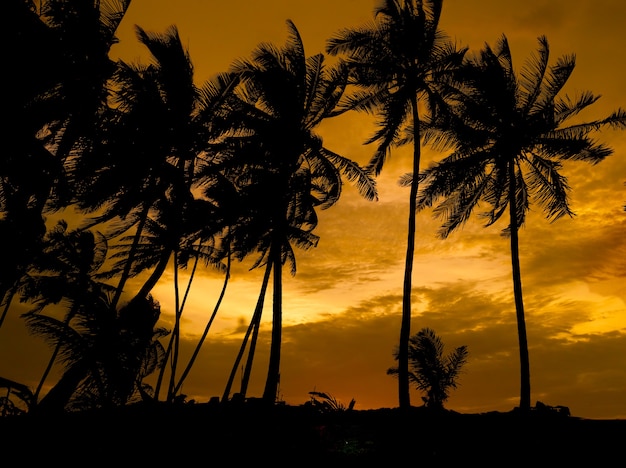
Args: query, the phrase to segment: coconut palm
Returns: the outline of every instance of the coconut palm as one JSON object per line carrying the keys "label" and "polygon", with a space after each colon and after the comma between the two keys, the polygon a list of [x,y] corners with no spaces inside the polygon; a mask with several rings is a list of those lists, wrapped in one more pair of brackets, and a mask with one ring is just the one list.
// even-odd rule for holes
{"label": "coconut palm", "polygon": [[[321,53],[307,58],[300,35],[294,24],[287,20],[289,34],[286,45],[281,49],[269,44],[261,44],[252,53],[251,59],[235,62],[231,71],[240,77],[241,84],[236,91],[244,106],[233,116],[249,129],[248,135],[242,137],[242,149],[238,154],[242,165],[240,173],[235,173],[236,182],[249,201],[242,218],[247,221],[236,225],[253,235],[233,231],[233,239],[239,239],[244,245],[252,247],[261,254],[256,265],[271,263],[273,278],[273,305],[272,334],[269,365],[263,399],[271,404],[276,401],[279,383],[282,322],[282,273],[284,263],[290,263],[292,275],[296,272],[294,247],[311,248],[317,244],[317,237],[312,232],[317,224],[316,208],[327,209],[340,198],[343,177],[354,183],[361,194],[368,199],[375,199],[376,191],[372,178],[354,162],[325,148],[321,139],[313,131],[336,105],[344,90],[347,75],[344,67],[328,68]],[[238,251],[250,251],[249,247],[242,247]]]}
{"label": "coconut palm", "polygon": [[[22,299],[33,304],[30,314],[39,314],[51,306],[67,303],[67,310],[63,323],[67,325],[75,316],[91,306],[91,300],[94,293],[109,293],[114,289],[97,277],[105,261],[107,252],[106,240],[101,234],[88,231],[69,231],[66,221],[61,221],[45,235],[42,251],[22,284]],[[33,396],[36,403],[44,384],[57,358],[62,342],[59,341],[55,348]]]}
{"label": "coconut palm", "polygon": [[6,88],[11,90],[3,106],[4,137],[2,155],[0,159],[0,210],[4,215],[0,228],[1,244],[12,251],[1,256],[6,260],[0,276],[0,300],[4,301],[6,314],[20,278],[27,270],[45,232],[44,212],[68,205],[70,188],[65,177],[63,164],[72,151],[79,151],[90,138],[106,97],[105,85],[113,70],[113,63],[108,56],[109,48],[117,41],[115,33],[129,5],[130,0],[104,0],[97,2],[70,2],[59,0],[43,0],[39,2],[9,0],[3,4],[8,35],[16,45],[5,53],[6,63],[12,64],[14,72],[7,76]]}
{"label": "coconut palm", "polygon": [[145,394],[150,394],[151,388],[142,380],[159,368],[164,357],[164,351],[159,339],[168,333],[164,328],[155,328],[160,312],[160,306],[150,297],[127,304],[118,311],[113,310],[105,295],[95,295],[89,307],[66,323],[50,315],[28,313],[24,316],[29,330],[54,346],[60,346],[60,356],[65,369],[61,378],[46,394],[33,410],[37,412],[49,412],[120,406],[139,399]]}
{"label": "coconut palm", "polygon": [[[416,334],[411,336],[409,345],[410,379],[416,386],[418,390],[425,392],[426,396],[422,397],[426,407],[438,410],[443,409],[444,403],[449,397],[450,390],[457,388],[457,380],[463,367],[466,363],[469,352],[466,346],[460,346],[444,356],[444,345],[440,337],[432,329],[425,327]],[[398,368],[389,368],[387,374],[397,376]]]}
{"label": "coconut palm", "polygon": [[[132,248],[136,248],[148,218],[154,219],[158,214],[157,204],[165,199],[181,201],[191,199],[190,192],[198,156],[207,151],[215,126],[211,122],[215,108],[231,86],[229,77],[220,76],[198,89],[193,82],[193,67],[189,55],[182,45],[176,27],[170,27],[162,34],[151,33],[136,27],[137,37],[152,55],[152,63],[148,66],[119,62],[111,87],[111,106],[104,115],[99,127],[97,143],[86,149],[74,163],[72,180],[79,188],[77,206],[86,213],[96,214],[90,222],[96,224],[114,222],[110,237],[130,232],[135,232]],[[135,260],[131,250],[120,280],[121,291],[130,274],[129,267]]]}
{"label": "coconut palm", "polygon": [[[575,55],[562,56],[550,67],[548,40],[543,36],[538,38],[538,50],[516,76],[507,37],[502,36],[493,49],[487,44],[479,54],[467,59],[461,81],[456,81],[460,92],[457,103],[440,123],[442,127],[432,134],[435,147],[452,150],[450,155],[421,173],[422,190],[416,200],[420,209],[435,206],[433,213],[444,221],[438,235],[443,238],[465,223],[479,203],[484,202],[488,208],[483,214],[489,227],[508,212],[508,225],[503,232],[510,240],[514,298],[518,330],[520,369],[520,409],[530,410],[530,368],[519,256],[518,231],[523,225],[532,200],[545,210],[547,218],[553,221],[573,214],[569,204],[567,179],[559,172],[564,161],[582,161],[596,164],[611,154],[612,150],[592,139],[592,132],[605,128],[626,128],[626,112],[620,109],[603,119],[566,124],[599,98],[588,91],[573,99],[559,95],[575,67]],[[407,176],[406,183],[415,177]]]}
{"label": "coconut palm", "polygon": [[[375,152],[367,167],[377,176],[394,147],[407,143],[413,142],[412,166],[414,174],[419,172],[421,155],[420,136],[420,119],[437,113],[440,108],[445,105],[445,94],[440,85],[440,76],[461,62],[465,49],[457,50],[439,28],[443,0],[383,0],[374,11],[374,22],[359,28],[341,30],[327,41],[328,54],[344,56],[352,71],[352,83],[357,86],[357,91],[344,102],[338,113],[351,109],[373,113],[378,117],[378,129],[365,144],[378,143]],[[415,203],[419,181],[416,177],[410,186],[409,207],[401,321],[398,351],[398,377],[399,407],[404,408],[410,407],[408,349],[411,325],[411,303],[413,264],[416,228],[416,208]]]}
{"label": "coconut palm", "polygon": [[[136,392],[149,366],[158,353],[159,344],[153,341],[164,334],[162,330],[153,331],[158,314],[151,313],[145,316],[146,308],[137,306],[116,311],[109,302],[115,288],[101,281],[101,270],[107,256],[107,243],[102,235],[86,230],[67,231],[67,223],[62,221],[46,235],[46,246],[23,286],[23,296],[35,306],[23,316],[30,331],[45,338],[54,348],[49,364],[33,397],[39,409],[61,409],[81,394],[97,399],[96,405],[123,404]],[[57,359],[66,365],[65,373],[38,404],[37,399],[46,378]],[[64,307],[66,310],[62,319],[57,317]],[[153,304],[151,308],[158,311],[157,305]]]}

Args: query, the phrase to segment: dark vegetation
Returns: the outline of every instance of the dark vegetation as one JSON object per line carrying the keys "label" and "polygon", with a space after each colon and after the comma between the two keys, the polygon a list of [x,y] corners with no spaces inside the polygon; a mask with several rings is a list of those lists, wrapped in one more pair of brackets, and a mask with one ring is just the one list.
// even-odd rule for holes
{"label": "dark vegetation", "polygon": [[[564,121],[598,100],[590,92],[573,99],[557,97],[574,68],[574,56],[562,57],[550,68],[548,41],[540,36],[538,51],[519,77],[515,76],[506,37],[473,55],[449,42],[437,29],[443,1],[383,1],[375,16],[377,27],[342,31],[329,40],[326,52],[341,59],[327,66],[324,53],[308,56],[295,24],[288,21],[289,38],[283,48],[264,44],[207,83],[195,86],[192,64],[174,26],[162,34],[136,29],[138,39],[152,54],[150,66],[110,61],[108,53],[130,1],[4,0],[7,36],[14,38],[6,59],[16,73],[8,75],[0,175],[1,325],[17,300],[32,307],[22,318],[30,331],[51,345],[50,363],[35,390],[6,378],[0,379],[0,440],[3,460],[58,461],[70,466],[84,460],[107,464],[154,463],[183,465],[224,457],[237,462],[266,460],[304,466],[329,461],[383,463],[406,461],[431,465],[477,461],[483,466],[591,461],[596,466],[618,454],[614,434],[624,435],[624,421],[590,421],[572,417],[566,408],[531,405],[530,374],[517,241],[532,196],[552,220],[569,214],[566,179],[559,173],[563,160],[598,163],[612,152],[590,136],[604,127],[626,128],[626,113],[620,109],[604,119],[566,127]],[[376,200],[376,179],[394,146],[413,144],[415,170],[401,179],[410,189],[410,210],[403,306],[396,367],[389,372],[398,378],[399,408],[359,411],[317,391],[308,404],[294,408],[277,402],[280,369],[283,269],[295,275],[295,249],[316,247],[317,210],[331,208],[340,197],[343,182],[353,183],[365,200]],[[445,410],[444,404],[468,355],[464,346],[444,357],[441,340],[430,329],[410,335],[412,264],[417,211],[431,207],[443,219],[441,238],[464,223],[480,202],[485,202],[487,225],[509,216],[504,234],[510,238],[521,367],[520,406],[510,413],[467,415]],[[208,403],[187,403],[180,390],[197,354],[181,369],[178,352],[187,286],[178,284],[178,269],[211,268],[223,275],[226,290],[232,262],[247,259],[266,272],[257,304],[222,398]],[[321,121],[351,110],[377,114],[379,126],[368,144],[377,144],[371,161],[363,166],[325,148],[315,129]],[[272,288],[272,341],[264,395],[250,399],[247,389],[267,288]],[[173,329],[159,327],[160,305],[150,293],[172,261],[177,301]],[[45,217],[68,207],[83,215],[86,224],[74,229],[64,221],[50,227]],[[424,171],[419,166],[422,143],[452,153]],[[409,383],[425,393],[424,407],[410,406]],[[62,366],[63,376],[44,391],[51,367]],[[128,290],[128,280],[142,274],[146,281],[138,291]],[[233,389],[233,375],[245,365],[241,387]],[[219,300],[196,349],[201,347],[219,307]],[[155,387],[143,379],[158,376]]]}
{"label": "dark vegetation", "polygon": [[234,465],[263,462],[273,463],[277,466],[387,466],[391,463],[410,463],[420,466],[469,466],[474,464],[485,467],[520,466],[611,466],[623,456],[623,440],[626,435],[626,420],[587,420],[564,415],[558,409],[541,406],[524,415],[517,411],[506,413],[462,414],[449,411],[435,411],[414,407],[407,411],[394,408],[371,410],[320,411],[311,406],[266,406],[256,399],[241,405],[215,403],[169,405],[162,403],[154,405],[138,404],[108,411],[92,410],[56,417],[38,418],[31,415],[13,419],[0,419],[0,436],[2,440],[2,458],[28,464],[57,462],[69,467],[95,463],[102,465],[128,466],[138,464],[189,466],[196,463],[226,463]]}

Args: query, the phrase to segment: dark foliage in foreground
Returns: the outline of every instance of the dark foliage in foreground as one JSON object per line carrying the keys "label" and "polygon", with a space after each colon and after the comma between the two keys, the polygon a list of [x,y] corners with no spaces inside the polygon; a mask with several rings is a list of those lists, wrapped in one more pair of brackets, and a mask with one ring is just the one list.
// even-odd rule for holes
{"label": "dark foliage in foreground", "polygon": [[[170,463],[183,467],[199,461],[209,464],[230,459],[235,467],[250,462],[270,462],[282,466],[358,466],[387,466],[391,462],[414,460],[417,466],[466,466],[477,462],[481,466],[562,466],[573,465],[607,466],[622,456],[621,443],[626,435],[626,420],[592,420],[573,417],[558,409],[538,404],[528,415],[517,411],[503,413],[463,414],[445,410],[435,411],[416,406],[408,410],[390,409],[320,412],[313,406],[264,405],[260,400],[241,404],[139,404],[107,411],[90,411],[45,418],[28,415],[0,419],[0,436],[3,460],[19,460],[21,464],[45,462],[62,462],[65,467],[84,466],[86,461],[97,461],[99,466],[166,465]],[[162,428],[177,428],[164,438]]]}

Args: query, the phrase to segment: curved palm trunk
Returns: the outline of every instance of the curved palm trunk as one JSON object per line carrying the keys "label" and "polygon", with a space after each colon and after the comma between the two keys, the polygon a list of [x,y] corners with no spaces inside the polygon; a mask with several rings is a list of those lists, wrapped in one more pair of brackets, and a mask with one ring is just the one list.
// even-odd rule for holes
{"label": "curved palm trunk", "polygon": [[251,325],[253,326],[252,335],[250,346],[242,380],[240,392],[245,399],[250,378],[257,343],[265,297],[270,274],[272,268],[271,263],[267,266],[263,281],[263,291],[257,304]]}
{"label": "curved palm trunk", "polygon": [[0,315],[0,328],[1,328],[7,315],[14,298],[17,292],[18,288],[18,282],[16,281],[12,286],[5,291],[2,292],[0,297],[2,300],[0,304],[4,304],[4,309],[3,307],[2,315]]}
{"label": "curved palm trunk", "polygon": [[404,409],[410,408],[409,365],[409,344],[411,329],[411,312],[412,276],[415,245],[417,195],[419,187],[420,160],[421,156],[419,115],[416,98],[412,99],[414,130],[413,176],[410,188],[407,240],[403,289],[402,314],[398,352],[398,378],[399,408]]}
{"label": "curved palm trunk", "polygon": [[175,375],[178,359],[178,348],[180,332],[180,321],[191,287],[199,260],[198,256],[196,256],[194,264],[185,292],[182,302],[179,306],[179,300],[177,255],[174,251],[174,270],[175,304],[175,326],[169,341],[157,381],[155,389],[155,399],[158,399],[168,360],[173,352],[171,367],[172,371],[168,388],[168,393],[166,401],[171,401],[175,396],[182,382],[175,386]]}
{"label": "curved palm trunk", "polygon": [[[261,289],[255,310],[252,318],[233,366],[226,386],[221,401],[224,402],[228,401],[236,373],[244,353],[249,338],[255,326],[255,322],[260,321],[261,316],[268,283],[269,283],[269,277],[273,263],[268,262],[266,268]],[[252,350],[251,348],[248,358],[248,362],[251,362],[250,354]],[[242,393],[243,391],[243,381],[242,383]],[[245,397],[245,392],[241,394]],[[248,371],[248,367],[246,367],[246,371]]]}
{"label": "curved palm trunk", "polygon": [[531,394],[530,387],[530,366],[526,327],[522,290],[521,273],[519,257],[518,229],[516,211],[516,183],[514,162],[509,162],[509,178],[510,182],[509,193],[510,235],[510,241],[512,268],[512,274],[518,333],[520,365],[520,409],[525,412],[530,411],[531,404],[530,399]]}
{"label": "curved palm trunk", "polygon": [[227,270],[225,276],[225,278],[221,292],[212,314],[206,325],[202,335],[196,346],[192,355],[177,384],[174,389],[174,396],[178,393],[191,369],[204,342],[221,304],[224,297],[230,276],[231,254],[227,255]]}
{"label": "curved palm trunk", "polygon": [[65,407],[78,387],[78,386],[88,373],[88,366],[83,364],[79,364],[71,367],[63,374],[61,378],[42,399],[39,403],[36,402],[32,412],[35,413],[42,413],[59,412],[63,411]]}
{"label": "curved palm trunk", "polygon": [[140,290],[133,299],[144,299],[148,296],[163,274],[166,268],[170,258],[172,251],[167,249],[165,249],[161,255],[161,257],[157,265],[152,273]]}
{"label": "curved palm trunk", "polygon": [[276,238],[273,243],[271,255],[271,260],[273,264],[273,305],[272,328],[270,353],[268,370],[265,387],[263,395],[263,400],[267,403],[272,404],[276,403],[279,385],[282,331],[282,277],[281,250],[279,241]]}
{"label": "curved palm trunk", "polygon": [[170,379],[168,387],[167,400],[169,402],[173,401],[174,397],[175,377],[179,354],[180,340],[180,325],[182,313],[182,308],[179,297],[178,274],[178,255],[176,251],[174,253],[174,278],[175,300],[175,320],[174,331],[171,338],[172,342],[172,357],[170,367]]}
{"label": "curved palm trunk", "polygon": [[134,259],[136,250],[142,235],[143,229],[148,219],[149,205],[145,204],[141,214],[140,221],[135,234],[132,245],[121,276],[112,303],[112,308],[115,309],[123,292],[126,283],[130,276],[131,269]]}

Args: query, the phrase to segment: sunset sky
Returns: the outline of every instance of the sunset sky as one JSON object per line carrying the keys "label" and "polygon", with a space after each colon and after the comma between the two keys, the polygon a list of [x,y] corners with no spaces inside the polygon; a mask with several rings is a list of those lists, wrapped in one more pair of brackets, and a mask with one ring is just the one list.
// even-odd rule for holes
{"label": "sunset sky", "polygon": [[[520,235],[520,252],[531,368],[531,402],[568,406],[574,416],[593,418],[626,418],[626,184],[626,133],[608,131],[596,134],[598,140],[614,148],[614,154],[596,166],[580,163],[566,164],[562,171],[571,186],[570,206],[577,216],[549,223],[538,207],[533,206]],[[398,406],[397,381],[385,371],[396,364],[392,356],[399,336],[409,188],[399,187],[397,178],[410,170],[410,149],[395,150],[378,180],[379,201],[366,201],[348,184],[338,204],[320,213],[318,248],[297,252],[297,275],[284,274],[283,299],[284,320],[280,396],[287,404],[302,404],[313,390],[328,392],[344,404],[356,399],[356,410]],[[469,348],[469,360],[445,407],[461,412],[508,411],[519,404],[519,359],[508,240],[500,235],[504,222],[485,229],[476,217],[444,241],[435,236],[439,224],[428,211],[419,213],[413,281],[414,291],[412,334],[424,327],[433,328],[449,350],[464,344]],[[537,36],[546,35],[551,47],[551,63],[564,54],[576,53],[577,65],[565,91],[573,97],[586,89],[603,97],[582,115],[586,121],[604,117],[619,107],[626,108],[626,41],[622,33],[626,3],[620,0],[508,0],[445,0],[441,26],[453,39],[474,51],[506,34],[517,70],[537,47]],[[118,33],[120,44],[113,46],[113,58],[146,63],[147,54],[134,35],[135,23],[150,32],[161,32],[175,24],[194,64],[197,85],[228,68],[235,59],[246,58],[261,41],[283,46],[287,36],[286,19],[295,22],[309,56],[323,51],[326,40],[339,29],[361,25],[371,20],[376,0],[240,0],[236,2],[209,0],[133,0]],[[249,264],[236,265],[222,305],[183,392],[200,403],[221,395],[260,290],[263,269],[248,271]],[[35,387],[51,352],[40,340],[28,338],[17,312],[13,311],[0,331],[0,375]],[[205,270],[195,279],[183,316],[184,349],[182,369],[214,308],[224,279],[215,271]],[[365,165],[375,148],[362,144],[374,132],[374,120],[359,114],[349,114],[325,123],[319,130],[326,147]],[[268,296],[249,396],[261,396],[267,370],[272,295]],[[171,328],[173,305],[172,273],[170,269],[152,293],[161,304],[163,325]],[[442,156],[426,150],[422,167]],[[411,404],[421,405],[420,393],[412,389]]]}

